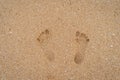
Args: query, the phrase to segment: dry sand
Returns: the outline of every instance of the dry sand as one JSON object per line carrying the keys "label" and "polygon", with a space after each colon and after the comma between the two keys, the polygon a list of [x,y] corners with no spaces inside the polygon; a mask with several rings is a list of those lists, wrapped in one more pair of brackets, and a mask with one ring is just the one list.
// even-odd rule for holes
{"label": "dry sand", "polygon": [[120,0],[0,0],[0,80],[120,80]]}

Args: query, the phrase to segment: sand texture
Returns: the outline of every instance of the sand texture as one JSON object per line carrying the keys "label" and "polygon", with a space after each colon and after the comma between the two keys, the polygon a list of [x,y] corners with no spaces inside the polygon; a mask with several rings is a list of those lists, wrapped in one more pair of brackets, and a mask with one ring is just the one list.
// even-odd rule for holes
{"label": "sand texture", "polygon": [[0,80],[120,80],[120,0],[0,0]]}

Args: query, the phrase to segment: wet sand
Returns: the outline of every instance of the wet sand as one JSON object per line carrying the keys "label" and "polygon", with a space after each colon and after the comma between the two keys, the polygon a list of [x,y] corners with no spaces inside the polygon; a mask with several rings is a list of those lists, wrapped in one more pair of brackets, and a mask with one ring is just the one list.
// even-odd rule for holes
{"label": "wet sand", "polygon": [[1,0],[0,3],[0,80],[120,80],[120,21],[120,0]]}

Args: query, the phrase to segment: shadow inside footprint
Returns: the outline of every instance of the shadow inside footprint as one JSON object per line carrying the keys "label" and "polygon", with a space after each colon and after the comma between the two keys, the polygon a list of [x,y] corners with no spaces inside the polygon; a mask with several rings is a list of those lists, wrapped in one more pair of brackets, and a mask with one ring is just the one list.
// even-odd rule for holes
{"label": "shadow inside footprint", "polygon": [[[80,33],[78,30],[76,33],[76,39],[75,39],[78,44],[82,42],[83,44],[84,44],[90,41],[87,35],[83,33]],[[83,42],[84,42],[85,43],[83,43]]]}
{"label": "shadow inside footprint", "polygon": [[83,60],[84,56],[79,52],[78,52],[75,54],[74,61],[76,64],[81,64]]}
{"label": "shadow inside footprint", "polygon": [[47,75],[47,80],[56,80],[55,77],[56,76],[51,75]]}
{"label": "shadow inside footprint", "polygon": [[46,55],[47,60],[51,62],[55,60],[55,56],[54,52],[46,50],[45,52],[44,50],[45,57]]}
{"label": "shadow inside footprint", "polygon": [[45,43],[47,40],[48,42],[48,40],[50,37],[50,33],[48,29],[44,30],[46,31],[41,32],[37,38],[38,43],[43,44],[41,43]]}
{"label": "shadow inside footprint", "polygon": [[75,36],[76,38],[75,39],[77,47],[77,50],[74,57],[74,62],[77,64],[81,64],[83,61],[85,56],[85,52],[87,45],[90,40],[89,40],[88,36],[85,35],[87,34],[81,33],[78,31],[77,30]]}
{"label": "shadow inside footprint", "polygon": [[51,43],[49,42],[51,38],[51,34],[50,30],[46,29],[38,35],[37,40],[37,41],[39,45],[42,49],[44,52],[44,56],[50,61],[54,61],[55,59],[55,55],[53,51],[49,50],[50,48],[48,45]]}

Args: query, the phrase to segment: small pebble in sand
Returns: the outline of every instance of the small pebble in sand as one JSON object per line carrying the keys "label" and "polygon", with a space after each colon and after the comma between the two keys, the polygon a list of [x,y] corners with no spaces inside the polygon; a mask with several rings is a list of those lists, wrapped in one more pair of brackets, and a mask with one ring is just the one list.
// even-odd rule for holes
{"label": "small pebble in sand", "polygon": [[9,33],[11,34],[14,33],[10,31]]}
{"label": "small pebble in sand", "polygon": [[68,70],[63,71],[66,73],[67,71]]}
{"label": "small pebble in sand", "polygon": [[110,45],[111,49],[113,46],[114,45]]}
{"label": "small pebble in sand", "polygon": [[115,36],[115,33],[112,33],[112,36]]}
{"label": "small pebble in sand", "polygon": [[9,28],[9,33],[12,34],[13,32],[12,33],[11,28]]}

